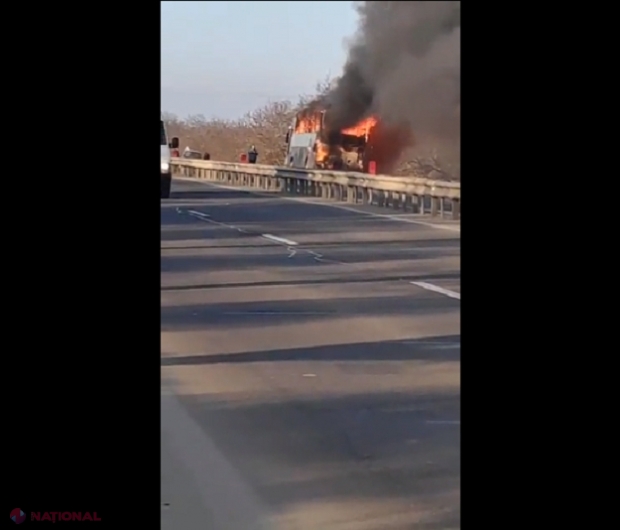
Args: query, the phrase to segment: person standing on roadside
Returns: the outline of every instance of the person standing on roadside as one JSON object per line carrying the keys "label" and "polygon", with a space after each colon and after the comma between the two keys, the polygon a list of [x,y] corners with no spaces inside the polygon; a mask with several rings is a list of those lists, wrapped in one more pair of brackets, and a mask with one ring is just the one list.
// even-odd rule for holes
{"label": "person standing on roadside", "polygon": [[257,160],[258,154],[258,153],[254,145],[253,144],[248,152],[248,163],[255,164]]}

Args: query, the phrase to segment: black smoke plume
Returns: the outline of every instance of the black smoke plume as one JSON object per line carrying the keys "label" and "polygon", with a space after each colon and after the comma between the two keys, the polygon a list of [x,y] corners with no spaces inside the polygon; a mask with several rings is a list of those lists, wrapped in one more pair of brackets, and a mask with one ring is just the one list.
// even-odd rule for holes
{"label": "black smoke plume", "polygon": [[352,41],[344,71],[334,87],[321,102],[329,109],[326,119],[328,129],[335,131],[352,126],[369,115],[378,116],[384,123],[408,127],[416,134],[456,138],[460,137],[460,1],[368,1],[355,3],[360,19],[358,30]]}

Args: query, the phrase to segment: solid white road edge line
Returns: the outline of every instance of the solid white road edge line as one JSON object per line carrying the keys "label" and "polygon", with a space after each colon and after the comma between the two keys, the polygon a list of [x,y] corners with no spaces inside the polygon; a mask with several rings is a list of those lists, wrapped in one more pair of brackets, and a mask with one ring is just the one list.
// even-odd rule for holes
{"label": "solid white road edge line", "polygon": [[189,415],[174,394],[161,395],[161,424],[162,436],[166,438],[175,454],[187,468],[193,473],[198,491],[204,506],[213,517],[216,528],[223,529],[266,530],[272,526],[268,524],[268,509],[235,468],[219,450],[213,441]]}

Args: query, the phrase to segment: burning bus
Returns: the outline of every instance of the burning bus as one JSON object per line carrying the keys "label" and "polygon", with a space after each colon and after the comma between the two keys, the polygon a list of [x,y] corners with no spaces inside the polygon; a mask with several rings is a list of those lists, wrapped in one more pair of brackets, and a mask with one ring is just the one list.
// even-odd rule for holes
{"label": "burning bus", "polygon": [[369,164],[370,142],[370,137],[377,122],[373,117],[366,118],[353,127],[336,132],[328,131],[325,122],[326,110],[320,111],[305,111],[296,116],[286,135],[287,149],[284,165],[288,167],[311,169],[328,169],[367,172]]}

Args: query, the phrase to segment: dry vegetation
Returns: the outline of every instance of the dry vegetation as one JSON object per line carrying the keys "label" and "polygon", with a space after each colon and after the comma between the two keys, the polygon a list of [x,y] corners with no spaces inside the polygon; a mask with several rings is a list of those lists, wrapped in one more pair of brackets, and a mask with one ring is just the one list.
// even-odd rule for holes
{"label": "dry vegetation", "polygon": [[[299,102],[281,101],[270,103],[264,107],[248,113],[240,119],[234,120],[209,119],[202,115],[196,115],[181,119],[172,114],[164,113],[169,135],[179,137],[181,150],[187,146],[194,150],[210,153],[212,160],[231,161],[238,161],[241,154],[246,152],[253,143],[259,152],[259,164],[281,165],[285,157],[285,138],[287,130],[297,112],[306,106],[316,95],[300,97]],[[440,179],[460,179],[460,168],[458,152],[453,149],[450,157],[444,148],[444,156],[440,156],[435,144],[425,148],[418,146],[403,153],[399,167],[395,174]],[[316,86],[316,94],[324,93],[330,85],[329,79]]]}

